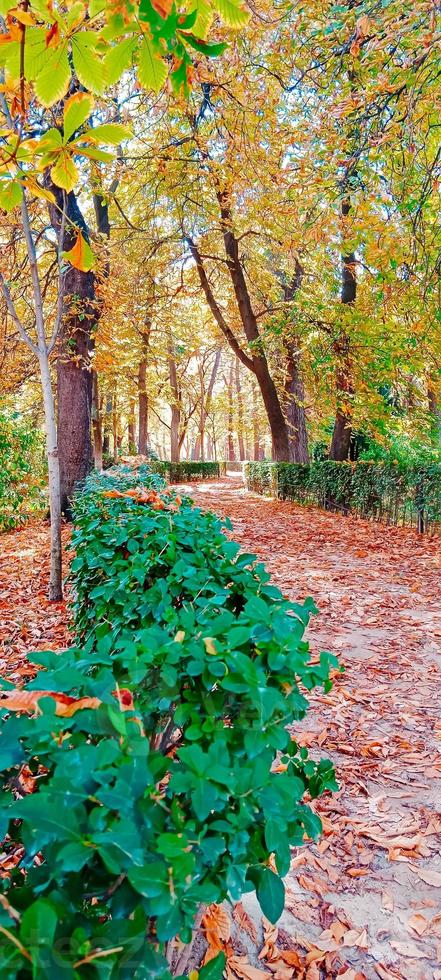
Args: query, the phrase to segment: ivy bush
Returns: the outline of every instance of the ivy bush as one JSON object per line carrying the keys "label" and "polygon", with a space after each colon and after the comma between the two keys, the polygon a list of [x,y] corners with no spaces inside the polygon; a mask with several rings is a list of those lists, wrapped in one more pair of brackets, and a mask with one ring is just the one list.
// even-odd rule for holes
{"label": "ivy bush", "polygon": [[416,524],[421,531],[441,522],[441,464],[433,462],[407,464],[399,459],[381,462],[362,459],[355,463],[326,460],[313,461],[309,464],[254,462],[246,464],[244,472],[248,488],[262,494],[295,501],[302,504],[311,504],[345,513],[355,513],[363,517],[384,520],[390,523]]}
{"label": "ivy bush", "polygon": [[0,410],[0,531],[16,527],[24,521],[28,512],[44,506],[44,490],[45,474],[43,444],[42,438],[37,430],[22,421],[16,413]]}
{"label": "ivy bush", "polygon": [[[286,725],[306,715],[306,691],[319,683],[329,689],[329,667],[338,663],[327,653],[312,665],[303,633],[314,604],[288,602],[271,583],[263,565],[224,536],[225,524],[164,488],[162,479],[141,467],[136,476],[126,469],[90,477],[76,502],[71,585],[78,645],[62,654],[39,651],[31,660],[42,668],[17,698],[36,698],[36,714],[12,714],[8,697],[0,705],[2,720],[0,750],[3,791],[0,812],[5,846],[18,861],[3,881],[3,899],[0,905],[0,970],[3,977],[88,978],[167,978],[183,974],[181,944],[190,942],[196,911],[210,902],[235,901],[254,888],[265,916],[275,922],[285,904],[282,877],[289,869],[291,848],[320,833],[320,821],[306,800],[336,786],[329,761],[313,761],[288,733]],[[199,971],[201,980],[221,978],[224,962],[222,956]],[[21,796],[22,773],[32,774],[34,792]]]}

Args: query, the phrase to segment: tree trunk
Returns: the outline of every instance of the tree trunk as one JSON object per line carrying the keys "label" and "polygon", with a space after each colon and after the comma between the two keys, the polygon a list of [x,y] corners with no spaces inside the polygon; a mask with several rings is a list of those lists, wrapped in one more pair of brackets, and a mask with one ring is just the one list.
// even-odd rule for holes
{"label": "tree trunk", "polygon": [[172,341],[170,336],[169,341],[169,378],[172,395],[171,412],[170,445],[170,456],[171,462],[179,462],[180,454],[180,446],[179,431],[181,418],[180,395],[177,377],[177,368],[172,349]]}
{"label": "tree trunk", "polygon": [[427,391],[428,399],[428,407],[430,415],[430,435],[432,444],[435,448],[439,448],[441,441],[441,411],[436,392],[433,382],[429,379]]}
{"label": "tree trunk", "polygon": [[94,369],[92,372],[92,420],[94,444],[94,465],[97,470],[102,470],[103,464],[103,444],[102,423],[100,410],[98,377],[97,373]]}
{"label": "tree trunk", "polygon": [[145,456],[149,447],[148,422],[148,395],[146,386],[151,327],[151,321],[146,316],[145,327],[141,334],[142,344],[141,359],[139,364],[138,377],[138,453]]}
{"label": "tree trunk", "polygon": [[253,426],[253,458],[256,462],[260,460],[260,429],[257,411],[257,406],[256,387],[253,380],[251,389],[252,393]]}
{"label": "tree trunk", "polygon": [[299,339],[295,338],[284,344],[286,359],[285,366],[286,370],[284,387],[285,393],[286,414],[289,437],[289,457],[292,462],[304,464],[309,463],[308,440],[304,403],[305,395],[303,381],[300,370]]}
{"label": "tree trunk", "polygon": [[115,392],[112,399],[112,424],[113,446],[113,461],[116,465],[118,461],[119,449],[118,418],[117,407],[117,397]]}
{"label": "tree trunk", "polygon": [[271,432],[272,444],[272,456],[275,461],[288,461],[290,455],[288,429],[274,382],[270,375],[266,359],[260,358],[254,358],[255,372],[265,407]]}
{"label": "tree trunk", "polygon": [[[339,336],[334,340],[333,348],[336,359],[336,390],[337,404],[336,415],[329,456],[332,460],[341,461],[348,460],[352,433],[351,402],[354,394],[353,375],[353,368],[350,344],[350,338],[346,330],[342,329]],[[349,306],[355,302],[357,289],[356,270],[356,257],[354,252],[342,255],[342,276],[341,303]],[[343,220],[348,216],[351,208],[349,199],[343,199],[341,212]]]}
{"label": "tree trunk", "polygon": [[[93,272],[83,272],[69,265],[64,277],[63,292],[63,315],[59,341],[57,365],[57,415],[58,447],[62,512],[70,519],[71,515],[71,501],[77,484],[87,476],[93,465],[93,457],[91,433],[92,391],[91,353],[94,345],[93,335],[99,318],[99,309],[95,294],[95,278]],[[61,233],[61,216],[65,200],[66,220],[64,232],[63,249],[70,250],[76,242],[79,231],[89,243],[89,232],[73,191],[66,194],[49,180],[48,185],[55,198],[55,203],[49,203],[49,214],[52,226],[59,237]]]}
{"label": "tree trunk", "polygon": [[227,451],[226,456],[227,460],[232,461],[236,459],[234,446],[233,425],[233,420],[234,416],[233,409],[233,391],[234,369],[233,361],[231,364],[229,378],[228,382],[226,381],[227,386],[228,398],[227,425]]}
{"label": "tree trunk", "polygon": [[235,362],[235,379],[237,399],[237,426],[239,450],[239,458],[242,462],[245,458],[244,435],[244,416],[243,399],[240,378],[240,362],[236,357]]}
{"label": "tree trunk", "polygon": [[267,415],[272,437],[272,453],[275,461],[289,460],[289,439],[287,426],[276,387],[270,372],[258,326],[258,322],[253,309],[239,253],[239,245],[233,231],[233,224],[228,191],[218,189],[217,194],[220,210],[221,226],[228,269],[236,299],[237,306],[247,342],[253,351],[252,357],[248,355],[241,347],[235,335],[228,325],[215,297],[207,276],[201,255],[196,245],[191,239],[187,238],[192,255],[195,261],[201,285],[209,307],[235,354],[246,367],[254,373],[260,388]]}
{"label": "tree trunk", "polygon": [[130,455],[136,455],[136,434],[135,411],[135,404],[132,397],[129,404],[128,431],[128,447]]}
{"label": "tree trunk", "polygon": [[54,402],[48,357],[47,353],[40,350],[39,361],[43,396],[47,453],[48,469],[49,495],[51,547],[50,562],[49,597],[50,601],[61,601],[63,597],[62,586],[62,558],[60,474],[57,441],[57,433]]}

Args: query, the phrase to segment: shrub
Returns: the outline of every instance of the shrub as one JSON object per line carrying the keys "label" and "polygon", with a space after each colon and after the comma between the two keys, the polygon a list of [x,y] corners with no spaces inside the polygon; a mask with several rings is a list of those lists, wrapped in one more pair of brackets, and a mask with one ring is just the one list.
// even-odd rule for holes
{"label": "shrub", "polygon": [[158,461],[151,464],[152,470],[161,474],[167,477],[171,483],[176,483],[218,478],[226,474],[226,465],[224,462],[204,461],[184,461],[177,463],[173,463],[169,461]]}
{"label": "shrub", "polygon": [[44,506],[44,490],[45,474],[42,438],[34,428],[20,420],[18,414],[0,410],[0,531],[15,527],[25,520],[27,512]]}
{"label": "shrub", "polygon": [[347,513],[352,512],[364,517],[384,520],[390,523],[416,524],[420,531],[426,530],[430,524],[441,523],[441,465],[436,463],[412,463],[406,464],[399,460],[379,462],[361,459],[356,463],[321,460],[305,465],[290,463],[247,463],[244,471],[247,485],[250,490],[280,498],[293,500],[301,504],[310,503],[329,509]]}
{"label": "shrub", "polygon": [[[197,908],[207,903],[236,899],[254,887],[264,913],[274,922],[283,908],[284,891],[281,877],[289,868],[291,847],[320,832],[320,822],[305,800],[335,786],[330,762],[310,760],[284,727],[307,712],[304,690],[322,683],[328,689],[329,654],[312,666],[303,633],[314,604],[289,603],[270,582],[264,566],[225,537],[220,520],[161,490],[159,477],[115,472],[90,478],[77,500],[72,571],[75,624],[82,645],[63,654],[37,653],[32,660],[44,667],[26,688],[25,698],[42,691],[53,692],[38,701],[39,715],[4,717],[0,747],[4,786],[1,815],[11,851],[23,846],[9,881],[3,881],[1,966],[5,977],[168,977],[180,972],[179,955],[172,963],[173,937],[188,944]],[[23,772],[35,774],[35,792],[20,799],[13,798]],[[207,980],[222,976],[223,960],[204,968]]]}

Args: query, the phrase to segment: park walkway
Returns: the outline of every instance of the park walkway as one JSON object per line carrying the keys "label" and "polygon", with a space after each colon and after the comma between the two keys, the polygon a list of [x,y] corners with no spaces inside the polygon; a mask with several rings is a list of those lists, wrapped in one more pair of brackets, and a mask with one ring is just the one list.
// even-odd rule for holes
{"label": "park walkway", "polygon": [[[441,971],[441,543],[406,529],[389,527],[261,498],[245,491],[240,478],[229,478],[224,481],[187,487],[197,504],[233,520],[233,536],[244,548],[263,559],[283,593],[297,600],[312,594],[320,611],[308,630],[313,655],[323,648],[337,654],[345,668],[329,694],[317,693],[310,696],[312,707],[302,726],[300,741],[315,755],[327,755],[335,763],[341,792],[317,804],[326,832],[319,843],[298,851],[288,882],[288,903],[281,925],[291,937],[297,937],[326,976],[369,977],[390,980],[440,980]],[[338,962],[349,964],[355,972],[338,973]],[[320,963],[318,956],[328,949],[328,957]]]}
{"label": "park walkway", "polygon": [[[247,550],[262,558],[285,594],[297,600],[312,594],[320,610],[308,630],[313,656],[322,648],[338,654],[345,668],[329,694],[312,693],[309,716],[300,727],[299,739],[315,756],[328,755],[334,762],[341,788],[338,793],[316,803],[325,827],[320,843],[298,850],[288,880],[286,909],[279,932],[278,945],[295,942],[303,958],[309,959],[308,980],[339,977],[349,980],[380,977],[384,980],[441,980],[441,543],[405,529],[392,528],[248,495],[238,477],[184,487],[199,506],[232,518],[234,538]],[[26,678],[25,651],[40,648],[61,648],[69,643],[64,604],[48,604],[46,597],[48,573],[48,528],[38,523],[0,538],[0,674],[16,682]],[[279,980],[305,975],[288,971],[253,973],[254,980],[272,976]],[[249,895],[244,903],[259,929],[262,920]],[[267,929],[266,970],[276,932]]]}

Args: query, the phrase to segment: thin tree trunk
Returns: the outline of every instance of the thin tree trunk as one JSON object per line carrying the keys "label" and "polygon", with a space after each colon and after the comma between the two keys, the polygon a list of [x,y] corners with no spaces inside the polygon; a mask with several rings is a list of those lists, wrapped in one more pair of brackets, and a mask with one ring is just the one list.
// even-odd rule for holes
{"label": "thin tree trunk", "polygon": [[151,320],[146,316],[145,327],[141,334],[142,344],[141,359],[139,363],[138,376],[138,453],[145,456],[149,447],[148,422],[148,395],[146,386],[151,327]]}
{"label": "thin tree trunk", "polygon": [[253,427],[253,458],[256,462],[260,460],[260,430],[257,409],[256,387],[253,380],[251,388],[252,394]]}
{"label": "thin tree trunk", "polygon": [[272,451],[274,460],[289,460],[289,438],[286,422],[276,387],[270,372],[259,331],[256,316],[253,310],[240,258],[238,241],[233,232],[233,224],[228,192],[218,189],[217,194],[220,209],[221,225],[228,270],[234,290],[238,310],[247,342],[252,347],[253,353],[251,357],[242,349],[235,335],[229,327],[215,298],[207,276],[201,255],[196,245],[191,239],[187,238],[192,255],[195,261],[201,285],[208,304],[218,324],[228,341],[233,351],[243,364],[254,373],[260,388],[267,415],[272,437]]}
{"label": "thin tree trunk", "polygon": [[227,425],[227,460],[234,461],[236,457],[235,455],[233,429],[233,421],[234,417],[233,404],[233,392],[234,370],[234,365],[232,361],[230,368],[229,378],[227,382],[228,400]]}
{"label": "thin tree trunk", "polygon": [[244,416],[243,399],[240,378],[240,362],[236,357],[235,362],[235,379],[237,399],[237,427],[239,450],[239,458],[242,462],[245,458],[244,435]]}
{"label": "thin tree trunk", "polygon": [[135,403],[133,399],[134,398],[130,398],[129,408],[128,427],[128,442],[129,454],[133,455],[136,454],[136,434],[135,411]]}
{"label": "thin tree trunk", "polygon": [[205,433],[206,411],[206,404],[205,381],[204,376],[203,367],[200,363],[198,369],[199,374],[200,390],[200,406],[199,429],[198,439],[200,450],[200,457],[202,462],[205,461]]}
{"label": "thin tree trunk", "polygon": [[169,381],[172,394],[171,413],[170,444],[170,456],[171,462],[179,462],[180,454],[180,445],[179,432],[181,417],[181,408],[179,387],[178,383],[176,362],[173,355],[172,340],[169,336]]}
{"label": "thin tree trunk", "polygon": [[118,430],[117,396],[115,391],[112,400],[112,424],[113,446],[113,460],[115,464],[118,462],[118,451],[119,447]]}
{"label": "thin tree trunk", "polygon": [[430,434],[432,445],[436,448],[440,447],[441,439],[441,411],[433,381],[429,379],[427,391],[428,401],[428,407],[430,415]]}
{"label": "thin tree trunk", "polygon": [[103,464],[103,442],[102,423],[100,409],[98,376],[96,371],[92,370],[92,419],[94,446],[94,464],[96,469],[102,470]]}
{"label": "thin tree trunk", "polygon": [[62,584],[62,557],[60,476],[57,441],[57,433],[54,402],[48,357],[46,351],[41,351],[39,355],[39,361],[43,395],[48,469],[50,521],[51,553],[49,591],[49,600],[54,601],[59,601],[63,599]]}

